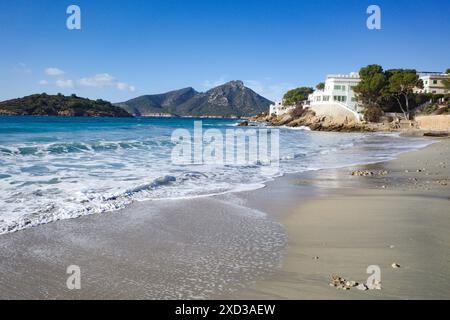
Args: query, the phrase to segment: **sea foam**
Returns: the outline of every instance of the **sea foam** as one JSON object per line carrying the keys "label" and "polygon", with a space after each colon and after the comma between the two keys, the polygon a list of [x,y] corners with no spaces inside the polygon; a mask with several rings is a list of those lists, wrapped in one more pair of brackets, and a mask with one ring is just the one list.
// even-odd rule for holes
{"label": "sea foam", "polygon": [[[283,174],[382,161],[394,158],[397,154],[422,147],[431,142],[420,138],[408,138],[393,134],[336,133],[310,132],[305,127],[298,130],[280,128],[280,153],[279,170],[262,170],[269,164],[259,161],[243,165],[174,165],[171,160],[172,147],[171,134],[177,128],[193,129],[193,119],[130,119],[126,120],[76,119],[53,119],[51,124],[46,125],[46,119],[12,117],[7,120],[12,129],[3,128],[0,138],[0,234],[17,231],[40,224],[92,214],[119,210],[136,201],[195,198],[232,192],[253,190],[263,187],[265,183]],[[203,122],[209,128],[215,128],[223,131],[229,130],[234,121],[210,119]]]}

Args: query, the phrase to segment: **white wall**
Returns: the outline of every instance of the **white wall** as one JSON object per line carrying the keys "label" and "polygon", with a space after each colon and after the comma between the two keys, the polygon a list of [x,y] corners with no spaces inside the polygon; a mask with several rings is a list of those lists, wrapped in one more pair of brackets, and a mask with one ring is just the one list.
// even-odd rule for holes
{"label": "white wall", "polygon": [[[334,102],[334,96],[345,96],[345,102],[340,101],[351,109],[356,111],[358,104],[356,100],[354,102],[353,100],[356,96],[354,91],[350,88],[356,85],[360,82],[359,78],[346,77],[342,76],[343,77],[328,77],[325,83],[325,88],[323,91],[317,90],[310,96],[310,104],[312,105],[324,103],[330,103]],[[346,88],[343,90],[338,90],[334,88],[338,85]],[[323,98],[325,96],[329,96],[329,101],[324,101]],[[317,97],[320,97],[320,101],[317,101]]]}
{"label": "white wall", "polygon": [[310,109],[314,111],[318,117],[327,116],[335,119],[342,122],[347,118],[348,121],[359,121],[358,117],[352,112],[346,108],[338,104],[332,103],[327,104],[323,104],[311,105]]}

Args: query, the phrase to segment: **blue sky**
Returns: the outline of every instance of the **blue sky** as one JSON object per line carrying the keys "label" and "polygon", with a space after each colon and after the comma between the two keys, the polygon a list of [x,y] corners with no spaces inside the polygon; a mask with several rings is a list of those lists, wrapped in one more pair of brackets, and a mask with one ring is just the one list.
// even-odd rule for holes
{"label": "blue sky", "polygon": [[[299,86],[312,86],[323,81],[327,73],[348,73],[368,64],[377,63],[386,68],[413,68],[424,71],[443,71],[450,66],[450,1],[446,0],[370,0],[308,0],[127,0],[1,0],[0,8],[0,101],[39,92],[71,94],[120,102],[142,94],[158,93],[190,86],[200,91],[231,80],[242,80],[257,92],[271,99],[278,99],[288,89]],[[69,31],[66,27],[66,9],[71,3],[81,7],[82,29]],[[382,30],[368,30],[366,8],[374,3],[381,7]]]}

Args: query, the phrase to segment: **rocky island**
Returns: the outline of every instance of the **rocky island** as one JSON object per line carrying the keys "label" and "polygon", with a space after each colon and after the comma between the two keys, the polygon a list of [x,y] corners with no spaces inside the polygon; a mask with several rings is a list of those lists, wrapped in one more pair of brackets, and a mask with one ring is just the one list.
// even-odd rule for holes
{"label": "rocky island", "polygon": [[135,116],[152,116],[157,115],[187,117],[231,118],[246,117],[255,115],[269,109],[269,107],[273,102],[263,97],[244,85],[243,81],[235,80],[216,87],[204,92],[198,92],[191,87],[160,94],[140,96],[125,102],[119,103],[117,105]]}
{"label": "rocky island", "polygon": [[55,95],[44,94],[36,94],[17,99],[0,102],[0,115],[31,116],[53,116],[76,117],[132,117],[128,112],[121,108],[113,105],[109,102],[101,99],[95,100],[78,97],[76,95],[66,96],[61,94]]}

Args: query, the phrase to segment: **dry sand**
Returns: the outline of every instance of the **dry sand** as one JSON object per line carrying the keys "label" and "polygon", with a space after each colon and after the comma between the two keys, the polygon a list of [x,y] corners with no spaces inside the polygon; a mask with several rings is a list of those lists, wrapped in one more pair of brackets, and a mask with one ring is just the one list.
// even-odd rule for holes
{"label": "dry sand", "polygon": [[[262,281],[232,297],[239,299],[255,298],[280,299],[450,299],[450,140],[446,139],[419,151],[401,155],[397,160],[384,163],[309,174],[297,183],[304,185],[314,185],[321,190],[322,196],[310,198],[295,206],[291,213],[285,214],[280,219],[287,229],[289,243],[282,269],[271,279]],[[368,276],[365,269],[371,265],[378,265],[381,270],[382,290],[361,291],[354,289],[343,291],[329,286],[330,275],[336,274],[347,279],[365,283]],[[353,170],[368,170],[376,175],[367,177],[352,176]],[[393,263],[400,264],[400,269],[391,268]]]}
{"label": "dry sand", "polygon": [[[379,164],[335,170],[327,170],[287,176],[272,182],[260,190],[214,197],[164,202],[160,201],[139,203],[119,212],[57,222],[0,237],[0,299],[171,299],[176,298],[279,299],[407,299],[450,298],[450,140],[444,139],[420,151],[402,155],[396,160]],[[382,290],[361,291],[353,289],[345,292],[329,286],[329,276],[337,274],[350,280],[363,281],[367,278],[366,269],[370,264],[381,267]],[[66,288],[66,267],[73,264],[81,266],[82,290],[72,292]],[[353,170],[369,170],[377,173],[371,177],[351,176]],[[396,270],[390,266],[395,262],[402,266]]]}

